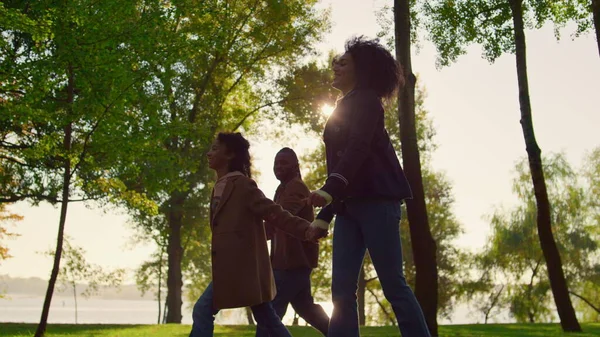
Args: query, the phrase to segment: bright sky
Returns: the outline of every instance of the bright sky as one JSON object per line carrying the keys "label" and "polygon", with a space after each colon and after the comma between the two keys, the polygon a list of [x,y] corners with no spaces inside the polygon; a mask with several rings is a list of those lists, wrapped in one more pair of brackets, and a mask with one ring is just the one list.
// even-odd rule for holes
{"label": "bright sky", "polygon": [[[474,47],[453,66],[439,70],[435,69],[435,49],[425,41],[419,53],[413,56],[413,68],[428,91],[426,105],[435,123],[439,148],[433,156],[434,167],[445,172],[453,183],[456,202],[455,213],[464,226],[465,233],[458,242],[461,246],[475,249],[482,246],[488,232],[488,225],[482,216],[490,214],[495,206],[510,205],[514,198],[511,193],[511,173],[516,161],[526,154],[519,121],[518,95],[514,55],[505,55],[491,65],[480,57],[481,53],[479,47]],[[556,42],[551,27],[539,31],[527,32],[529,80],[535,127],[539,144],[544,152],[564,151],[572,164],[579,165],[584,153],[600,145],[598,96],[600,92],[600,59],[592,34],[572,42],[566,32],[561,42]],[[108,267],[135,268],[152,253],[152,246],[131,246],[130,241],[132,231],[125,216],[116,209],[89,209],[82,205],[72,204],[69,209],[66,232],[77,245],[85,247],[89,261]],[[52,261],[36,253],[53,247],[57,229],[59,210],[46,205],[33,208],[23,202],[10,208],[14,212],[26,217],[12,229],[22,236],[7,242],[13,258],[2,263],[0,273],[18,277],[48,277]],[[320,48],[324,55],[331,49],[342,51],[344,40],[353,35],[375,36],[378,29],[374,12],[386,2],[358,0],[323,0],[325,6],[331,5],[333,28]],[[301,139],[292,143],[257,141],[253,143],[254,167],[262,172],[258,180],[266,195],[272,196],[277,183],[271,171],[273,157],[279,148],[290,145],[301,153],[320,139]]]}

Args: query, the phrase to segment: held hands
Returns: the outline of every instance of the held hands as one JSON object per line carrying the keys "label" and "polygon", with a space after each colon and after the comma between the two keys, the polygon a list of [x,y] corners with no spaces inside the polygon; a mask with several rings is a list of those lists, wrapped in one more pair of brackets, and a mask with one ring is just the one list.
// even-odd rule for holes
{"label": "held hands", "polygon": [[[317,243],[319,239],[326,237],[329,233],[328,234],[329,223],[325,222],[326,221],[320,219],[316,219],[310,226],[306,231],[305,235],[307,241],[311,241]],[[333,198],[326,192],[322,190],[313,191],[307,198],[305,202],[309,205],[320,207],[323,207],[331,203]]]}
{"label": "held hands", "polygon": [[327,205],[328,203],[327,199],[316,191],[313,191],[307,199],[307,204],[310,205],[318,207],[323,207]]}
{"label": "held hands", "polygon": [[326,237],[328,234],[328,230],[313,226],[309,226],[305,233],[306,241],[310,241],[316,243],[322,238]]}

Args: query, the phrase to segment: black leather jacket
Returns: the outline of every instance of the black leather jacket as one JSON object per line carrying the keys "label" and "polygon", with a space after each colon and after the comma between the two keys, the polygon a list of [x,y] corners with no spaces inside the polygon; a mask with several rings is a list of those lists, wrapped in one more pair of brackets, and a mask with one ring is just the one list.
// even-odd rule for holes
{"label": "black leather jacket", "polygon": [[412,197],[412,192],[403,171],[384,125],[384,110],[380,100],[374,91],[367,89],[355,89],[338,101],[335,109],[327,121],[323,137],[326,148],[326,161],[328,173],[328,178],[322,189],[333,197],[333,203],[322,209],[317,218],[328,222],[332,220],[334,213],[338,213],[344,200],[349,198],[358,199],[383,199],[400,201]]}

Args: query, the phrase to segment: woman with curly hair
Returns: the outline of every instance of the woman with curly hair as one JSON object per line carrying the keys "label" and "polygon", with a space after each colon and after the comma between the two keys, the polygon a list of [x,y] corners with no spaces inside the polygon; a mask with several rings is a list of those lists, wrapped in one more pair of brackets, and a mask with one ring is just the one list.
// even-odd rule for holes
{"label": "woman with curly hair", "polygon": [[391,54],[378,41],[359,37],[348,40],[345,53],[333,62],[334,79],[332,85],[343,94],[326,124],[323,138],[326,148],[327,180],[322,188],[312,193],[309,199],[311,204],[322,208],[313,224],[326,229],[336,214],[333,242],[332,295],[334,307],[327,337],[359,337],[356,295],[358,278],[367,249],[382,286],[385,297],[391,304],[403,336],[426,337],[430,336],[422,311],[404,276],[399,224],[401,216],[401,201],[413,196],[384,125],[384,111],[381,100],[390,98],[404,82],[401,67]]}

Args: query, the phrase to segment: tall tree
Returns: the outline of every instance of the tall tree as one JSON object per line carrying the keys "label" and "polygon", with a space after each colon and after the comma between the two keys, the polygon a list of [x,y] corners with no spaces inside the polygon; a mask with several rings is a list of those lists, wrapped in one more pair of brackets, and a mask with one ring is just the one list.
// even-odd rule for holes
{"label": "tall tree", "polygon": [[[147,195],[159,205],[161,221],[152,221],[157,226],[150,229],[165,234],[167,239],[167,322],[180,324],[185,253],[185,244],[193,231],[192,226],[200,225],[195,208],[203,208],[206,216],[207,199],[201,199],[209,193],[212,174],[206,163],[205,155],[217,131],[224,130],[231,131],[249,126],[254,116],[262,109],[276,104],[276,100],[270,92],[274,72],[294,64],[310,51],[328,24],[325,15],[314,8],[315,0],[270,1],[208,1],[185,0],[174,2],[153,1],[141,12],[154,18],[154,28],[147,31],[151,42],[135,49],[142,63],[152,66],[152,80],[137,87],[144,97],[132,109],[134,116],[143,121],[139,129],[123,130],[122,141],[129,138],[144,137],[148,142],[136,159],[137,168],[123,170],[121,176],[128,186]],[[194,240],[209,240],[207,236]],[[139,222],[143,226],[149,223]]]}
{"label": "tall tree", "polygon": [[486,58],[493,61],[504,52],[515,52],[519,99],[521,114],[520,122],[522,127],[535,195],[537,210],[537,226],[539,238],[546,263],[551,287],[563,330],[568,331],[581,331],[569,294],[560,256],[552,230],[551,210],[545,181],[540,149],[534,133],[527,72],[525,30],[526,21],[531,26],[540,27],[550,16],[548,2],[529,0],[497,0],[493,1],[467,0],[455,1],[440,0],[431,2],[424,8],[429,15],[428,26],[431,39],[438,49],[440,65],[446,65],[465,52],[465,46],[471,43],[483,43]]}
{"label": "tall tree", "polygon": [[166,244],[164,241],[166,235],[154,235],[153,240],[157,246],[157,250],[151,255],[151,259],[143,262],[135,271],[135,276],[136,284],[142,295],[151,290],[154,290],[154,294],[157,302],[158,309],[157,324],[161,324],[166,318],[166,313],[162,310],[163,306],[163,301],[164,285],[166,282],[165,272],[166,268]]}
{"label": "tall tree", "polygon": [[[523,160],[516,166],[516,176],[513,183],[513,189],[519,201],[517,206],[509,210],[501,209],[496,210],[490,220],[492,227],[492,233],[484,250],[479,257],[486,272],[490,274],[492,280],[506,280],[506,290],[502,296],[505,300],[511,314],[519,322],[530,322],[548,321],[552,316],[550,309],[550,292],[543,253],[536,232],[536,204],[527,161]],[[593,301],[600,289],[598,285],[592,285],[600,276],[599,272],[600,262],[597,258],[600,244],[596,229],[599,221],[589,200],[595,199],[592,186],[589,181],[582,181],[589,169],[584,169],[576,173],[561,154],[544,156],[545,171],[549,188],[549,196],[553,205],[551,215],[554,220],[553,229],[561,255],[564,259],[563,267],[570,288],[570,292],[582,307],[588,306],[594,310]]]}
{"label": "tall tree", "polygon": [[438,335],[437,313],[438,301],[438,276],[436,252],[436,244],[431,232],[427,210],[416,128],[415,115],[415,89],[416,77],[412,72],[411,49],[411,0],[394,0],[394,22],[396,59],[402,64],[404,72],[404,88],[398,92],[398,116],[400,128],[403,167],[413,194],[413,198],[406,201],[406,205],[416,272],[415,289],[415,294],[421,306],[431,334],[434,336]]}
{"label": "tall tree", "polygon": [[595,29],[596,37],[598,47],[599,57],[600,55],[600,0],[591,0],[592,2],[592,6],[593,20]]}
{"label": "tall tree", "polygon": [[123,106],[133,92],[134,83],[143,79],[143,72],[134,70],[124,47],[125,41],[144,37],[135,34],[140,23],[133,14],[136,10],[136,3],[115,1],[91,2],[3,1],[0,13],[6,19],[1,25],[2,32],[0,66],[2,77],[0,81],[0,122],[2,170],[12,173],[14,184],[2,184],[2,202],[26,200],[35,205],[43,201],[61,205],[54,262],[40,320],[35,336],[44,336],[53,292],[59,272],[68,206],[70,202],[97,199],[113,194],[133,202],[139,195],[132,194],[126,195],[115,184],[110,169],[114,162],[101,167],[96,161],[105,153],[118,152],[120,148],[98,141],[114,132],[114,125],[122,125]]}
{"label": "tall tree", "polygon": [[568,22],[573,21],[577,26],[575,33],[576,37],[586,33],[591,29],[595,30],[596,39],[599,56],[600,56],[600,0],[569,0],[557,1],[547,0],[548,4],[551,8],[552,18],[556,25],[557,38],[559,35],[559,29],[563,27]]}
{"label": "tall tree", "polygon": [[[63,254],[61,258],[64,262],[60,270],[58,280],[65,287],[71,288],[75,306],[75,324],[78,324],[78,304],[77,299],[78,293],[77,286],[85,282],[85,286],[80,295],[86,298],[99,293],[101,287],[120,287],[125,273],[124,269],[119,268],[111,271],[107,271],[99,265],[89,263],[85,258],[85,250],[81,247],[73,245],[70,238],[65,237]],[[54,257],[55,252],[49,249],[45,254],[50,257]]]}
{"label": "tall tree", "polygon": [[[597,223],[600,222],[600,147],[597,147],[586,156],[583,167],[578,175],[583,178],[586,189],[584,205],[588,213],[588,217]],[[586,273],[586,277],[583,284],[578,285],[577,289],[571,289],[571,294],[579,300],[578,306],[578,312],[582,314],[583,320],[587,321],[600,322],[600,291],[599,287],[600,283],[600,261],[596,258],[596,268],[593,269],[594,273]],[[600,226],[592,224],[592,226],[587,227],[587,231],[599,248],[600,246]]]}
{"label": "tall tree", "polygon": [[534,133],[527,72],[525,30],[523,18],[523,0],[510,0],[509,4],[512,15],[517,71],[517,77],[519,85],[519,99],[521,111],[521,123],[525,140],[532,180],[534,188],[537,207],[537,220],[538,234],[545,259],[550,282],[563,330],[568,331],[582,331],[569,296],[567,284],[563,272],[561,258],[552,231],[551,213],[541,156],[541,150],[538,145]]}

